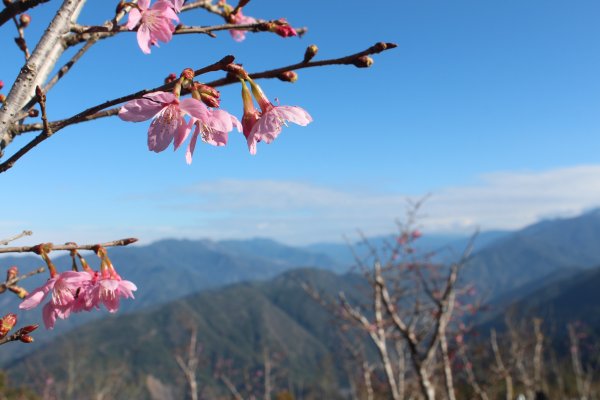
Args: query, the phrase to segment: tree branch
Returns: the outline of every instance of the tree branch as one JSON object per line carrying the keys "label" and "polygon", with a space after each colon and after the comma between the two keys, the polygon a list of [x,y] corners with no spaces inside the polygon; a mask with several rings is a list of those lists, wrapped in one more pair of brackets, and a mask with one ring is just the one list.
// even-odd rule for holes
{"label": "tree branch", "polygon": [[48,2],[50,0],[20,0],[9,3],[6,6],[4,10],[0,11],[0,26],[1,26],[8,21],[17,15],[37,6],[42,3]]}
{"label": "tree branch", "polygon": [[[126,246],[133,243],[137,242],[139,240],[136,238],[127,238],[108,242],[96,244],[78,245],[74,243],[67,244],[63,245],[52,245],[52,250],[57,251],[84,250],[94,250],[98,246],[107,247],[122,246]],[[0,253],[18,253],[35,252],[40,248],[37,246],[24,246],[20,247],[8,247],[0,248]]]}

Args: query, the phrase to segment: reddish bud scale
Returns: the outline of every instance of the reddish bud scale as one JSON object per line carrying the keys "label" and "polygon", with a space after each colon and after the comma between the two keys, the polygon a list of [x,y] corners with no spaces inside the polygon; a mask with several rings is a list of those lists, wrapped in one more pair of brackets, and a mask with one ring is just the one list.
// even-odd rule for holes
{"label": "reddish bud scale", "polygon": [[6,96],[4,94],[0,94],[0,103],[4,103],[6,99]]}
{"label": "reddish bud scale", "polygon": [[19,335],[19,340],[24,343],[32,343],[34,340],[34,338],[28,335],[21,335],[20,337]]}
{"label": "reddish bud scale", "polygon": [[3,89],[4,85],[4,83],[1,79],[0,81],[0,90]]}
{"label": "reddish bud scale", "polygon": [[18,332],[20,334],[24,334],[22,335],[28,334],[36,330],[40,326],[37,324],[33,324],[35,325],[30,325],[20,328]]}
{"label": "reddish bud scale", "polygon": [[36,109],[30,109],[28,113],[29,117],[35,117],[39,116],[39,111]]}

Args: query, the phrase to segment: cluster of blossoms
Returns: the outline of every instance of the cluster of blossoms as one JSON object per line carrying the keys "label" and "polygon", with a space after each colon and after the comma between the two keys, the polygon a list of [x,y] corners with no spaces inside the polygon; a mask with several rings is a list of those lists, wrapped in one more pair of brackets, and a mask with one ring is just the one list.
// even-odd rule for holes
{"label": "cluster of blossoms", "polygon": [[[73,261],[73,270],[58,273],[48,254],[52,247],[47,244],[37,246],[36,253],[40,254],[48,266],[50,277],[46,283],[29,294],[20,305],[20,309],[29,310],[41,304],[50,292],[50,302],[43,306],[43,319],[46,329],[53,329],[57,318],[66,319],[73,313],[95,309],[99,309],[102,303],[109,312],[113,313],[118,310],[121,297],[128,298],[134,298],[133,293],[138,288],[132,282],[122,279],[116,271],[105,250],[102,246],[96,246],[94,250],[101,260],[100,271],[94,271],[75,249],[72,253]],[[75,261],[75,254],[79,257],[83,271],[78,271]]]}
{"label": "cluster of blossoms", "polygon": [[[137,30],[137,39],[139,47],[145,53],[149,55],[151,46],[158,46],[159,41],[165,43],[170,41],[176,28],[175,24],[180,22],[178,15],[181,11],[184,0],[158,0],[151,7],[150,0],[139,0],[136,4],[130,3],[123,3],[132,7],[128,15],[128,20],[125,27],[130,30]],[[218,4],[222,11],[222,15],[228,23],[239,25],[258,24],[258,19],[243,15],[242,7],[249,1],[243,0],[234,8],[224,0],[220,0]],[[283,17],[275,21],[261,22],[258,29],[272,32],[282,37],[297,36],[297,32]],[[234,40],[239,42],[245,40],[245,30],[229,30]]]}
{"label": "cluster of blossoms", "polygon": [[[257,142],[271,143],[280,133],[287,120],[303,127],[312,121],[311,116],[302,108],[294,106],[274,106],[267,98],[262,90],[239,65],[229,64],[226,69],[239,79],[242,85],[242,98],[244,110],[241,124],[236,117],[223,110],[217,108],[220,104],[220,93],[212,87],[194,81],[194,71],[190,69],[184,70],[179,79],[175,81],[173,92],[156,92],[145,95],[139,99],[133,100],[123,105],[119,112],[119,117],[125,121],[140,122],[153,118],[148,131],[148,149],[158,153],[164,150],[173,142],[176,151],[194,130],[187,147],[186,160],[189,165],[199,136],[206,143],[216,146],[223,146],[227,144],[229,132],[235,128],[245,135],[251,155],[255,154]],[[261,111],[255,109],[250,91],[246,84],[247,80]],[[192,98],[180,99],[182,88],[191,92]],[[171,75],[168,80],[174,79]],[[189,116],[187,122],[185,116]]]}

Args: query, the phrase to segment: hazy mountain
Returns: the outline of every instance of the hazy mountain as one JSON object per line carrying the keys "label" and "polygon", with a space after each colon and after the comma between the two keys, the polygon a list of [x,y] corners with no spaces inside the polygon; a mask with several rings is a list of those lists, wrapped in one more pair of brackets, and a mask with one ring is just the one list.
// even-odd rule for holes
{"label": "hazy mountain", "polygon": [[545,331],[551,333],[550,337],[558,347],[564,347],[567,342],[567,336],[566,324],[571,323],[577,323],[581,332],[596,338],[600,337],[600,295],[598,289],[600,285],[600,267],[582,271],[578,270],[566,276],[553,278],[531,291],[525,297],[515,298],[513,302],[487,315],[484,322],[480,323],[478,329],[482,332],[488,332],[493,327],[500,330],[505,329],[505,321],[506,315],[515,324],[526,321],[531,325],[532,318],[542,318]]}
{"label": "hazy mountain", "polygon": [[[69,374],[79,382],[88,382],[91,386],[107,376],[98,371],[120,370],[121,366],[126,365],[120,376],[129,383],[120,390],[119,399],[142,398],[148,395],[138,391],[149,374],[173,385],[178,394],[177,398],[183,398],[180,391],[184,387],[181,374],[172,353],[183,349],[188,342],[191,327],[196,327],[203,350],[203,379],[210,377],[210,370],[221,360],[231,360],[237,368],[247,367],[254,370],[262,365],[264,350],[277,359],[274,370],[286,371],[285,383],[305,393],[309,391],[317,398],[333,398],[334,393],[325,392],[328,385],[337,388],[342,379],[339,368],[333,366],[331,360],[340,358],[334,353],[336,336],[329,312],[309,297],[299,285],[300,281],[307,282],[321,292],[334,295],[343,290],[351,296],[363,282],[355,275],[340,276],[323,270],[305,269],[288,272],[268,282],[238,284],[215,290],[208,290],[149,310],[88,323],[70,332],[34,353],[10,365],[11,378],[18,382],[35,382],[27,372],[35,370],[37,375],[46,377],[51,373],[59,382]],[[75,390],[73,398],[83,398],[86,394]],[[90,386],[82,386],[81,390],[89,390]],[[114,380],[113,384],[118,385],[123,382]]]}
{"label": "hazy mountain", "polygon": [[590,268],[600,264],[600,211],[596,210],[574,218],[563,218],[543,221],[496,240],[474,254],[468,263],[463,275],[465,281],[474,282],[481,290],[481,294],[490,299],[519,287],[526,288],[526,284],[547,278],[561,269],[582,268]]}
{"label": "hazy mountain", "polygon": [[[237,282],[262,280],[274,277],[284,271],[303,266],[320,267],[327,269],[340,269],[339,264],[324,255],[262,239],[217,242],[208,240],[170,240],[156,242],[146,246],[133,246],[109,249],[109,255],[113,263],[123,278],[134,282],[139,289],[135,292],[136,299],[122,302],[121,312],[139,310],[209,288],[217,287]],[[21,324],[41,323],[41,310],[23,311],[18,310],[19,299],[10,292],[0,296],[0,305],[5,312],[16,312]],[[93,313],[80,313],[65,321],[59,320],[54,331],[44,332],[41,342],[62,333],[76,325],[108,315],[105,311]],[[22,273],[44,265],[39,257],[6,257],[0,259],[0,265],[7,267],[18,264]],[[25,280],[23,286],[31,290],[46,281],[48,274],[44,273]],[[39,342],[28,346],[21,346],[14,352],[0,352],[0,362],[21,352],[35,349]],[[62,255],[52,259],[60,270],[70,269],[71,261],[69,256]],[[93,266],[98,264],[97,258],[92,252],[87,252],[83,255]]]}

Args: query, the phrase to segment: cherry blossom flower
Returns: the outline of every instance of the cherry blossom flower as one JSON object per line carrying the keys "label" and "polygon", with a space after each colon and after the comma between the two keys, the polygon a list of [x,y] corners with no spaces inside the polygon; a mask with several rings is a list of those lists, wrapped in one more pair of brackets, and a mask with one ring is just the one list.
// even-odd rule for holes
{"label": "cherry blossom flower", "polygon": [[[258,22],[255,18],[243,15],[241,7],[235,14],[230,14],[228,18],[230,23],[238,25],[247,24],[252,24]],[[235,41],[240,42],[245,40],[246,35],[246,31],[240,30],[229,30],[230,34]]]}
{"label": "cherry blossom flower", "polygon": [[57,317],[63,319],[68,318],[75,303],[76,298],[80,290],[84,283],[91,280],[91,276],[84,272],[67,271],[56,275],[48,280],[44,285],[34,290],[31,294],[27,296],[19,306],[20,309],[28,310],[38,306],[51,292],[51,300],[43,307],[43,317],[44,323],[47,329],[53,329]]}
{"label": "cherry blossom flower", "polygon": [[[257,84],[250,80],[252,91],[261,109],[260,117],[256,119],[259,114],[244,100],[244,116],[242,120],[244,127],[244,135],[246,136],[251,155],[256,153],[256,143],[262,141],[268,144],[275,140],[281,131],[283,124],[287,126],[286,121],[292,122],[301,126],[305,126],[312,122],[312,118],[303,108],[296,106],[275,106],[267,99],[262,90]],[[243,98],[246,97],[243,89]]]}
{"label": "cherry blossom flower", "polygon": [[291,26],[290,26],[286,19],[280,17],[280,19],[269,24],[269,30],[284,38],[287,37],[297,36],[297,31]]}
{"label": "cherry blossom flower", "polygon": [[226,146],[228,138],[228,133],[235,127],[238,131],[242,132],[242,127],[238,119],[234,116],[223,110],[210,110],[201,101],[196,101],[194,104],[186,109],[192,118],[187,126],[182,126],[178,131],[174,141],[174,146],[175,150],[183,143],[194,127],[194,132],[188,146],[186,153],[186,163],[191,164],[194,150],[197,142],[198,136],[206,143],[216,146]]}
{"label": "cherry blossom flower", "polygon": [[103,304],[110,313],[115,313],[118,309],[120,305],[120,298],[135,298],[132,292],[137,290],[136,285],[130,281],[124,280],[113,270],[111,265],[110,269],[106,269],[101,272],[102,276],[95,285],[90,288],[89,297],[89,306],[98,308],[99,304]]}
{"label": "cherry blossom flower", "polygon": [[160,152],[166,149],[173,140],[178,130],[186,125],[184,118],[185,113],[189,113],[189,109],[196,107],[199,101],[191,98],[185,99],[180,101],[174,94],[166,92],[156,92],[145,95],[140,99],[133,100],[125,104],[119,111],[119,117],[126,121],[139,122],[154,118],[148,130],[148,149],[155,152]]}
{"label": "cherry blossom flower", "polygon": [[137,27],[137,39],[140,49],[146,54],[150,54],[150,45],[158,45],[158,40],[167,43],[172,39],[172,34],[175,30],[175,26],[172,21],[180,22],[175,12],[181,8],[182,2],[177,0],[159,0],[153,6],[149,8],[150,0],[139,0],[136,7],[132,8],[129,14],[126,26],[128,30],[133,30]]}

